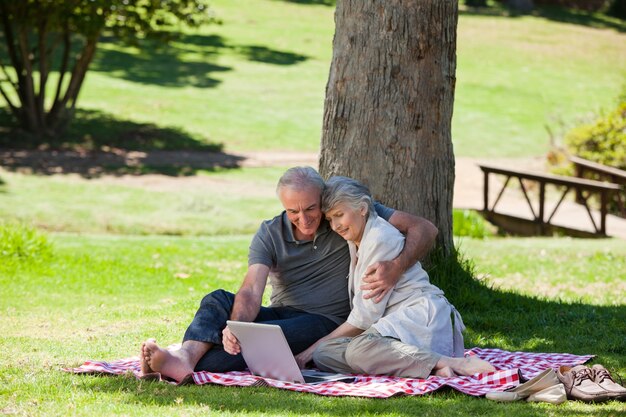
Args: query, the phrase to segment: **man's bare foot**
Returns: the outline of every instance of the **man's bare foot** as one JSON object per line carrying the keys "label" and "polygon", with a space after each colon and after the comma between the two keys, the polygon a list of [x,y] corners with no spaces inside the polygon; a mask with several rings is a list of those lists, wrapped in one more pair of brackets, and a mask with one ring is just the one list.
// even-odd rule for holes
{"label": "man's bare foot", "polygon": [[193,367],[189,363],[189,359],[186,351],[182,349],[170,351],[159,347],[154,339],[149,339],[142,344],[140,356],[141,368],[142,375],[149,373],[158,372],[165,376],[180,382],[184,377],[193,372]]}
{"label": "man's bare foot", "polygon": [[140,361],[141,376],[152,373],[156,372],[150,367],[150,366],[146,358],[144,353],[145,347],[148,342],[152,343],[156,343],[156,339],[149,339],[142,343],[140,353],[139,355]]}
{"label": "man's bare foot", "polygon": [[448,366],[446,366],[435,370],[434,375],[442,377],[454,377],[458,375]]}

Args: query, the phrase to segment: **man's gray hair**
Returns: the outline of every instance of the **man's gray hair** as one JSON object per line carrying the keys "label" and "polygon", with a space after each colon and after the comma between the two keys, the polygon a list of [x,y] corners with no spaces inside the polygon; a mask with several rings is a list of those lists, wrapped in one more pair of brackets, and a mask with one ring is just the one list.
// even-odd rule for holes
{"label": "man's gray hair", "polygon": [[376,217],[376,211],[374,210],[373,199],[367,186],[354,179],[342,176],[333,176],[326,181],[326,187],[322,195],[322,211],[326,212],[332,209],[339,204],[344,203],[357,210],[365,206],[370,217]]}
{"label": "man's gray hair", "polygon": [[325,184],[323,179],[315,169],[309,166],[297,166],[289,169],[283,174],[279,180],[275,193],[279,194],[282,189],[286,187],[297,190],[314,187],[319,190],[321,195],[324,189]]}

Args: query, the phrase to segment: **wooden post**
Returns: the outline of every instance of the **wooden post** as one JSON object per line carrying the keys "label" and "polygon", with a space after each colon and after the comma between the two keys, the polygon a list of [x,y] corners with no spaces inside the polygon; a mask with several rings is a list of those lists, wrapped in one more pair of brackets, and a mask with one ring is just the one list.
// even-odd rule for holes
{"label": "wooden post", "polygon": [[483,188],[484,192],[483,198],[484,202],[484,212],[488,212],[489,208],[488,206],[489,196],[488,198],[489,192],[489,178],[488,180],[489,173],[486,171],[484,171],[484,184]]}
{"label": "wooden post", "polygon": [[546,229],[545,226],[544,222],[545,202],[545,188],[546,184],[544,181],[540,181],[539,204],[539,218],[541,234],[544,234]]}
{"label": "wooden post", "polygon": [[601,208],[600,206],[601,214],[601,221],[600,232],[604,235],[606,235],[606,217],[608,209],[608,195],[607,197],[608,192],[606,190],[602,190],[601,193]]}
{"label": "wooden post", "polygon": [[[584,167],[579,164],[575,164],[575,173],[576,177],[580,178],[584,178]],[[580,204],[582,204],[584,200],[582,195],[582,191],[580,189],[576,189],[575,194],[575,201]]]}

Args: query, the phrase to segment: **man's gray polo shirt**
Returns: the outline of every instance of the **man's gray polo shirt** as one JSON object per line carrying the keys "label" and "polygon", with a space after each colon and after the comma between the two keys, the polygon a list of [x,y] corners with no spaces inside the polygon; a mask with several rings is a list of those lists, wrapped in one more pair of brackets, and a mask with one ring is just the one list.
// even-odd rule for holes
{"label": "man's gray polo shirt", "polygon": [[[347,284],[350,259],[347,242],[332,230],[327,221],[323,218],[314,240],[298,241],[294,237],[292,225],[285,212],[275,218],[263,222],[252,240],[249,251],[248,265],[261,264],[270,267],[270,283],[272,287],[271,307],[290,307],[311,313],[323,315],[339,324],[345,321],[350,312]],[[387,221],[395,210],[375,203],[376,212]]]}

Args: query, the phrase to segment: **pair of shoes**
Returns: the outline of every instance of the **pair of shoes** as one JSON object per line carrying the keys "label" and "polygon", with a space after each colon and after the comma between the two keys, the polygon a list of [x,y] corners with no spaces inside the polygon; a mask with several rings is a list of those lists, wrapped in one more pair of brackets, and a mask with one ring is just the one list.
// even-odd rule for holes
{"label": "pair of shoes", "polygon": [[562,366],[558,370],[557,375],[558,379],[562,382],[565,387],[568,399],[579,400],[587,402],[599,402],[614,399],[618,400],[622,399],[626,399],[626,389],[615,383],[610,374],[602,365],[594,365],[591,369],[583,365],[579,365],[574,367]]}
{"label": "pair of shoes", "polygon": [[607,391],[610,399],[614,399],[623,401],[626,400],[626,388],[616,383],[615,382],[607,369],[603,366],[599,364],[592,365],[592,369],[594,372],[594,381],[600,386]]}
{"label": "pair of shoes", "polygon": [[494,391],[486,393],[486,398],[495,401],[506,402],[522,400],[526,400],[532,402],[546,402],[554,404],[559,404],[567,400],[567,398],[564,386],[558,379],[554,370],[549,368],[538,375],[526,382],[513,388],[503,391]]}

